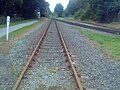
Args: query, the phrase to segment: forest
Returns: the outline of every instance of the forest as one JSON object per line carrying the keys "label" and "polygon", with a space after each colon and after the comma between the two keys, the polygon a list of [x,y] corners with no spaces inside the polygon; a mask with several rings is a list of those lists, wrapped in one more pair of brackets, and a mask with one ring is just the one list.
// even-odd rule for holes
{"label": "forest", "polygon": [[[91,20],[99,22],[113,22],[120,21],[120,0],[69,0],[69,3],[66,9],[64,10],[62,5],[61,4],[57,4],[54,12],[58,14],[58,16],[63,17],[73,17],[78,20]],[[2,19],[8,15],[12,17],[17,17],[17,19],[21,18],[26,19],[31,19],[36,18],[38,10],[39,12],[40,10],[41,17],[48,17],[51,12],[49,8],[49,3],[44,0],[0,0],[0,17],[0,22],[3,21]]]}
{"label": "forest", "polygon": [[69,6],[68,4],[67,8],[64,13],[64,16],[74,16],[75,19],[88,20],[93,20],[99,22],[109,22],[120,21],[120,0],[70,0],[69,2]]}
{"label": "forest", "polygon": [[0,16],[6,16],[8,15],[12,17],[18,17],[26,19],[31,19],[36,17],[37,10],[38,11],[40,11],[41,17],[47,16],[49,11],[49,3],[44,0],[0,0]]}

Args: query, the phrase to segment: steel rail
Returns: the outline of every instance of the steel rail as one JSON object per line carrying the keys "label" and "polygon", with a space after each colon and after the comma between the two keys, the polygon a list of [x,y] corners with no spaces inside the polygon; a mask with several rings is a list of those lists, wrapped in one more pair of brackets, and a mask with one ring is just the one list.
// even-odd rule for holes
{"label": "steel rail", "polygon": [[56,19],[58,21],[72,25],[73,25],[86,28],[95,30],[99,31],[113,34],[120,35],[120,30],[118,29],[108,27],[104,26],[103,26],[92,24],[80,22],[75,22],[62,20]]}
{"label": "steel rail", "polygon": [[68,60],[69,62],[74,75],[76,82],[78,86],[79,90],[84,90],[80,81],[80,78],[79,78],[76,70],[74,66],[71,58],[69,53],[64,39],[62,33],[61,33],[56,21],[55,20],[55,24],[59,35],[62,43],[64,47],[66,54],[68,58]]}
{"label": "steel rail", "polygon": [[[17,90],[17,88],[18,88],[21,81],[29,66],[31,62],[34,58],[34,56],[36,53],[38,49],[44,38],[45,37],[48,30],[52,21],[52,19],[49,24],[43,33],[38,42],[30,57],[29,58],[28,62],[27,63],[23,69],[20,75],[12,89],[13,90]],[[62,44],[65,50],[65,52],[67,56],[69,62],[73,73],[77,84],[79,90],[84,90],[80,81],[80,78],[79,78],[76,70],[74,66],[71,58],[66,45],[65,42],[65,41],[62,34],[59,29],[56,20],[55,23],[60,39]]]}
{"label": "steel rail", "polygon": [[21,81],[29,66],[34,57],[34,55],[35,55],[37,50],[39,47],[39,46],[42,42],[50,26],[51,22],[50,20],[50,22],[45,30],[39,40],[31,55],[29,58],[28,62],[27,63],[23,69],[20,75],[12,89],[13,90],[17,90],[18,87]]}

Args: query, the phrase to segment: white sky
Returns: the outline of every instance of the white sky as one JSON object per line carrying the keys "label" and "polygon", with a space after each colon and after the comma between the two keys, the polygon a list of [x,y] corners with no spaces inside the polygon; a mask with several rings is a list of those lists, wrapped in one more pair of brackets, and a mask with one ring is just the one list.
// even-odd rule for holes
{"label": "white sky", "polygon": [[50,9],[53,13],[54,11],[54,9],[57,3],[61,3],[63,6],[65,10],[69,2],[69,0],[44,0],[47,1],[50,5]]}

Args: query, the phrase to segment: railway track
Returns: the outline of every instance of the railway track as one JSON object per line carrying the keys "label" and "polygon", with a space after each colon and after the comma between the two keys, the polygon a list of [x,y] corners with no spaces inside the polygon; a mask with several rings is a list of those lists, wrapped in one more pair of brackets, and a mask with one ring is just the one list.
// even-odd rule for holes
{"label": "railway track", "polygon": [[46,28],[46,29],[43,33],[38,43],[30,56],[28,61],[15,84],[12,89],[13,90],[84,90],[80,81],[80,78],[75,67],[74,62],[71,58],[64,39],[61,32],[60,33],[59,27],[56,21],[52,19]]}
{"label": "railway track", "polygon": [[75,22],[66,21],[57,19],[55,20],[69,24],[78,26],[86,28],[94,29],[95,30],[109,33],[113,34],[120,35],[120,30],[112,28],[105,27],[96,25],[88,24],[89,23],[85,23],[79,22],[81,23]]}

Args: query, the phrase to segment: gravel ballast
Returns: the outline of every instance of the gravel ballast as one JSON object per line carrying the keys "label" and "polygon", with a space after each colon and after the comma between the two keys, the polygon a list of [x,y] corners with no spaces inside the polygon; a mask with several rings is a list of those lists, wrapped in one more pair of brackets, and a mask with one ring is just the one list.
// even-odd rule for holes
{"label": "gravel ballast", "polygon": [[[78,27],[58,22],[58,24],[65,40],[68,47],[70,53],[81,76],[81,81],[83,85],[86,90],[120,90],[120,62],[118,61],[111,60],[106,57],[101,53],[99,49],[94,47],[92,43],[84,36],[80,33],[80,27]],[[75,82],[70,72],[69,68],[67,68],[67,63],[63,63],[65,60],[62,48],[63,47],[59,46],[59,42],[53,45],[52,43],[52,47],[51,49],[51,44],[49,41],[57,42],[55,41],[59,39],[57,38],[56,40],[53,38],[57,36],[56,35],[54,29],[54,25],[50,27],[54,30],[49,32],[50,36],[45,38],[48,41],[43,43],[44,44],[40,52],[43,52],[38,55],[38,60],[37,58],[38,63],[34,64],[36,66],[35,67],[31,69],[34,72],[27,72],[28,77],[24,80],[25,84],[23,83],[27,89],[27,90],[34,90],[34,88],[36,88],[36,85],[40,85],[35,90],[74,90],[75,86]],[[11,90],[12,87],[15,83],[20,73],[20,72],[27,61],[30,55],[38,41],[43,31],[48,23],[46,22],[34,30],[30,32],[26,33],[25,37],[16,41],[12,40],[8,42],[6,42],[8,46],[9,50],[5,49],[1,48],[6,46],[3,45],[5,44],[0,43],[0,90]],[[13,42],[15,43],[9,46],[8,44],[10,44]],[[29,85],[33,85],[31,89]],[[46,52],[52,52],[50,53],[46,54],[48,53]],[[39,82],[34,82],[37,80]],[[54,63],[52,62],[55,61]]]}
{"label": "gravel ballast", "polygon": [[67,24],[61,22],[57,22],[59,23],[59,26],[66,42],[69,50],[75,62],[75,66],[76,65],[79,72],[80,73],[83,85],[87,90],[120,90],[120,62],[118,61],[111,60],[104,56],[99,49],[94,47],[92,43],[84,36],[80,33],[80,27],[78,27]]}
{"label": "gravel ballast", "polygon": [[13,42],[15,43],[13,44],[8,48],[10,48],[6,54],[5,48],[7,47],[2,48],[4,47],[1,45],[5,45],[2,43],[0,43],[0,50],[1,48],[0,53],[0,90],[11,90],[11,89],[13,85],[16,81],[23,67],[27,61],[33,49],[37,43],[43,31],[48,23],[46,22],[43,23],[36,28],[36,29],[29,32],[24,35],[26,36],[16,41],[12,40],[11,40],[8,42],[5,43],[9,43],[7,45],[12,43]]}
{"label": "gravel ballast", "polygon": [[68,67],[68,63],[65,62],[66,58],[64,53],[63,50],[58,34],[57,30],[55,26],[55,22],[53,20],[52,22],[49,29],[47,34],[42,42],[41,47],[37,53],[38,54],[35,58],[35,62],[32,62],[31,66],[28,70],[26,74],[24,76],[24,80],[23,78],[19,86],[18,90],[76,90],[77,85],[76,84],[74,77],[71,72],[71,71]]}

